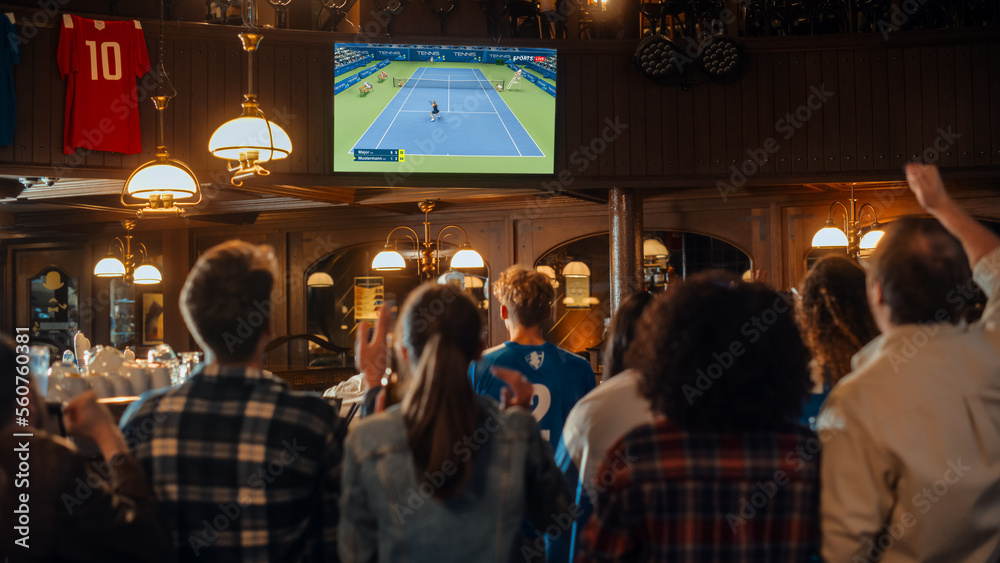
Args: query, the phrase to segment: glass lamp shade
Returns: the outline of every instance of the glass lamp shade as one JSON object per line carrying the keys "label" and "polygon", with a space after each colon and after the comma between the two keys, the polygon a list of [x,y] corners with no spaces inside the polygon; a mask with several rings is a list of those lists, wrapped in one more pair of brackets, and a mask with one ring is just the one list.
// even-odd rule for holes
{"label": "glass lamp shade", "polygon": [[848,247],[848,239],[845,233],[828,221],[825,227],[819,230],[814,236],[812,240],[812,246],[816,248],[825,248]]}
{"label": "glass lamp shade", "polygon": [[450,266],[455,269],[463,269],[480,268],[484,267],[484,261],[480,254],[474,250],[466,243],[461,248],[452,258]]}
{"label": "glass lamp shade", "polygon": [[567,264],[563,270],[563,277],[591,277],[591,272],[584,262],[574,261]]}
{"label": "glass lamp shade", "polygon": [[292,150],[292,144],[286,132],[278,125],[258,116],[243,116],[224,123],[214,132],[209,142],[209,150],[215,157],[236,161],[246,158],[247,153],[255,151],[259,154],[254,162],[260,163],[287,158]]}
{"label": "glass lamp shade", "polygon": [[307,287],[331,287],[335,284],[332,278],[327,272],[316,272],[307,277]]}
{"label": "glass lamp shade", "polygon": [[669,251],[662,242],[654,238],[643,240],[643,254],[645,258],[661,258],[669,256]]}
{"label": "glass lamp shade", "polygon": [[396,271],[405,269],[405,261],[402,255],[387,245],[386,249],[376,255],[372,262],[372,269],[378,271]]}
{"label": "glass lamp shade", "polygon": [[862,250],[874,250],[885,233],[880,229],[876,229],[870,231],[863,236],[859,244],[859,248]]}
{"label": "glass lamp shade", "polygon": [[163,280],[161,274],[156,267],[148,264],[143,264],[136,269],[133,276],[135,284],[148,285],[160,283]]}
{"label": "glass lamp shade", "polygon": [[116,258],[109,256],[99,261],[96,265],[94,271],[94,275],[98,277],[120,277],[125,275],[126,271],[124,264]]}
{"label": "glass lamp shade", "polygon": [[152,196],[159,196],[170,195],[175,201],[192,197],[198,192],[198,183],[192,171],[184,164],[174,160],[169,159],[148,162],[135,170],[126,182],[125,190],[130,196],[140,199],[148,199]]}

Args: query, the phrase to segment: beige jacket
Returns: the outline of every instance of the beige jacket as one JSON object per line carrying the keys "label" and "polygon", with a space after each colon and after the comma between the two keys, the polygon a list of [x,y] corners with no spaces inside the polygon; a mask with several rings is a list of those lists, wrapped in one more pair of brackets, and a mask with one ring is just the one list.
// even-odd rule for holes
{"label": "beige jacket", "polygon": [[[1000,247],[977,263],[973,277],[990,298],[981,321],[968,325],[933,324],[900,326],[873,340],[853,358],[854,371],[835,386],[821,411],[818,428],[822,444],[821,485],[822,554],[827,563],[880,560],[886,563],[915,562],[994,562],[1000,553],[1000,326]],[[962,306],[962,293],[958,290],[948,298],[957,307]]]}

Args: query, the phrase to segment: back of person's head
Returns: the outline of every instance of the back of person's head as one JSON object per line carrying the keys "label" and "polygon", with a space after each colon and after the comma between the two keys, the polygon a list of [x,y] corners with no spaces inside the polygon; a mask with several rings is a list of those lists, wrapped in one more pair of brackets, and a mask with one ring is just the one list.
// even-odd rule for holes
{"label": "back of person's head", "polygon": [[963,318],[965,311],[951,302],[956,290],[966,287],[971,277],[971,270],[960,242],[946,231],[936,219],[904,218],[890,224],[870,260],[869,280],[882,285],[883,299],[889,310],[891,322],[896,325],[918,323],[957,322]]}
{"label": "back of person's head", "polygon": [[519,325],[528,328],[541,326],[550,316],[552,304],[555,298],[555,292],[549,280],[545,275],[519,265],[515,265],[505,270],[494,284],[494,293],[501,304],[507,308],[509,318]]}
{"label": "back of person's head", "polygon": [[614,315],[608,328],[604,356],[604,380],[622,372],[628,367],[625,360],[627,351],[634,338],[636,326],[643,312],[652,300],[652,294],[647,291],[642,291],[633,294],[624,301]]}
{"label": "back of person's head", "polygon": [[[411,378],[401,406],[407,431],[407,441],[414,458],[418,479],[428,473],[445,473],[444,483],[434,484],[434,498],[449,499],[462,489],[472,472],[473,457],[457,455],[453,447],[475,433],[480,414],[475,394],[468,377],[468,367],[483,349],[480,338],[481,322],[477,307],[467,295],[454,285],[428,282],[412,292],[406,301],[397,324],[398,342],[406,348],[410,362],[408,371]],[[447,464],[451,464],[458,471],[447,471]]]}
{"label": "back of person's head", "polygon": [[277,276],[277,265],[272,247],[264,245],[255,245],[241,240],[232,240],[212,247],[199,258],[189,275],[180,295],[180,308],[189,329],[200,344],[212,352],[216,361],[224,363],[239,363],[251,360],[261,339],[270,329],[270,316],[273,306],[271,295]]}
{"label": "back of person's head", "polygon": [[18,386],[15,379],[18,374],[16,359],[17,355],[14,342],[6,335],[0,333],[0,379],[3,383],[0,387],[0,427],[13,420],[17,396],[16,390]]}
{"label": "back of person's head", "polygon": [[809,271],[801,284],[800,297],[796,314],[804,338],[816,361],[828,371],[834,383],[851,371],[851,359],[858,350],[878,335],[879,331],[873,318],[867,301],[865,272],[857,262],[843,255],[831,255],[820,258]]}
{"label": "back of person's head", "polygon": [[776,430],[798,418],[811,386],[808,370],[809,355],[793,318],[793,307],[785,298],[763,284],[742,282],[727,274],[707,273],[692,277],[658,296],[641,317],[628,358],[632,366],[643,373],[641,389],[654,408],[682,427],[692,431],[731,432]]}

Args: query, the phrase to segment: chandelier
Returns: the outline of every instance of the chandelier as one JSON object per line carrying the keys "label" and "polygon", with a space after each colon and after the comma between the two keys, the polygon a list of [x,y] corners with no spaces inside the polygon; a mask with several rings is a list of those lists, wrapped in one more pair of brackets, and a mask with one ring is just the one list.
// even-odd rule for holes
{"label": "chandelier", "polygon": [[116,236],[118,256],[116,256],[114,244],[109,250],[108,255],[97,263],[94,270],[94,276],[105,278],[122,277],[127,284],[133,283],[143,285],[148,285],[160,283],[162,279],[161,273],[156,267],[149,263],[148,252],[142,243],[138,244],[139,257],[132,253],[132,231],[137,223],[133,220],[121,221],[127,232],[123,240]]}
{"label": "chandelier", "polygon": [[450,229],[458,229],[465,237],[465,241],[452,258],[450,264],[450,269],[471,269],[484,267],[484,261],[481,255],[471,247],[466,231],[457,225],[448,225],[440,229],[434,241],[430,238],[430,222],[428,216],[435,206],[437,200],[424,200],[417,205],[424,214],[424,237],[422,242],[415,230],[407,226],[397,226],[389,232],[384,249],[376,255],[372,262],[372,269],[378,271],[398,271],[406,268],[406,259],[398,252],[396,241],[392,241],[392,235],[399,230],[408,230],[412,235],[405,235],[413,242],[415,250],[419,252],[418,266],[421,278],[427,280],[436,278],[439,273],[441,260],[440,251],[442,238],[447,238],[452,233],[441,235]]}
{"label": "chandelier", "polygon": [[[851,197],[846,205],[840,201],[835,201],[831,204],[825,225],[813,236],[812,243],[813,248],[845,248],[849,256],[856,259],[864,252],[869,252],[875,248],[884,234],[882,227],[878,220],[875,209],[869,202],[857,207],[857,201],[854,197],[854,185],[851,184]],[[844,230],[840,229],[833,221],[834,208],[839,205],[844,215]],[[862,227],[862,221],[865,215],[866,207],[870,212],[873,221],[868,227]]]}

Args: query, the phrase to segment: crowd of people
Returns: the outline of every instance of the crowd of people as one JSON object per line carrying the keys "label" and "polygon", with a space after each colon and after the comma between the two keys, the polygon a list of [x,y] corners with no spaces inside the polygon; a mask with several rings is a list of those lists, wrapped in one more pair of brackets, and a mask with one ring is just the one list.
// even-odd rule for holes
{"label": "crowd of people", "polygon": [[[394,321],[387,306],[373,328],[360,326],[356,361],[373,399],[369,414],[347,426],[327,400],[290,388],[263,368],[263,346],[271,339],[270,302],[278,267],[270,248],[232,240],[202,254],[183,287],[180,303],[186,325],[206,354],[206,364],[181,386],[143,396],[117,426],[89,392],[65,407],[66,433],[96,443],[101,459],[84,458],[71,442],[43,431],[44,414],[33,388],[0,387],[0,448],[31,452],[31,491],[18,484],[24,470],[16,456],[0,455],[0,496],[6,509],[0,516],[0,536],[13,561],[539,561],[836,562],[997,561],[1000,556],[1000,309],[1000,240],[950,199],[935,166],[910,164],[906,176],[918,201],[932,218],[895,220],[864,269],[847,258],[823,258],[808,274],[794,295],[719,273],[695,274],[662,294],[636,293],[620,307],[609,326],[604,353],[604,382],[598,387],[588,363],[544,340],[555,292],[546,276],[517,266],[504,271],[493,288],[510,340],[484,352],[478,308],[457,286],[428,283],[411,292]],[[989,298],[979,320],[967,319],[971,279]],[[0,351],[5,380],[15,379],[17,344],[4,339]],[[33,436],[15,437],[13,412],[26,407]]]}
{"label": "crowd of people", "polygon": [[335,49],[335,68],[337,68],[363,59],[370,56],[369,54],[364,52],[342,47],[340,47]]}

